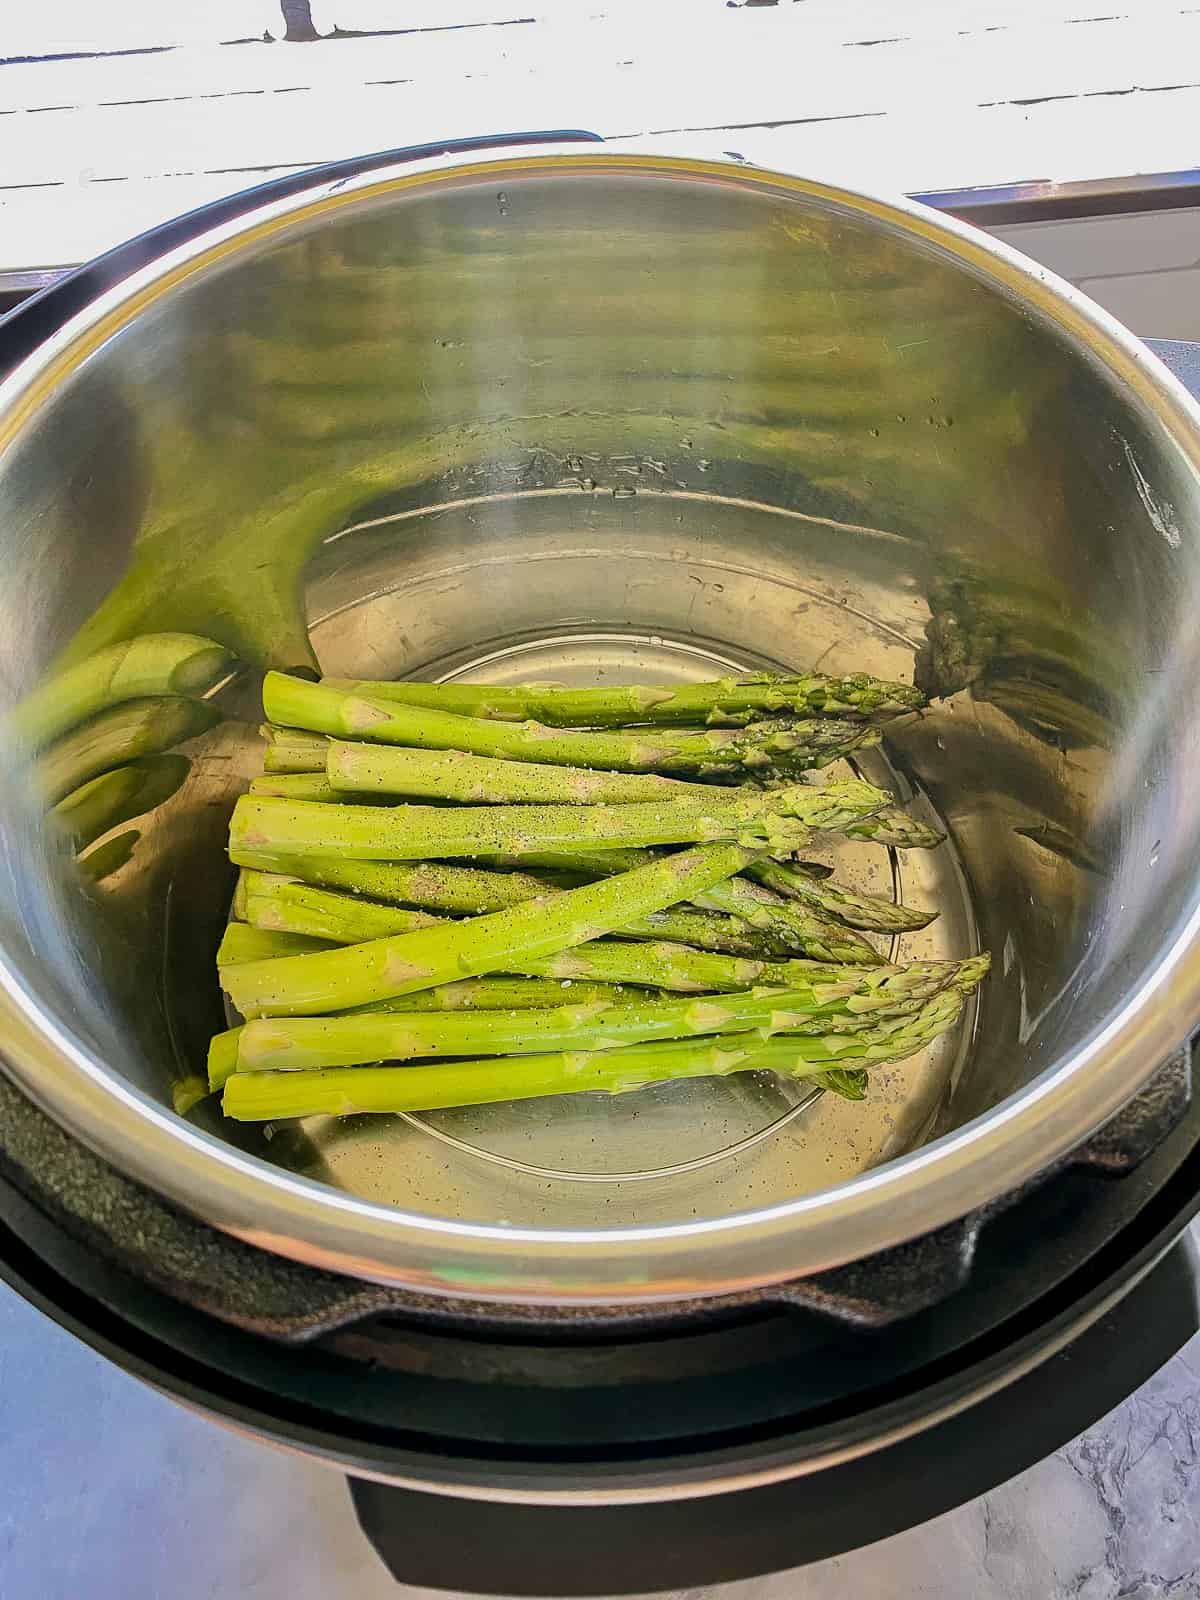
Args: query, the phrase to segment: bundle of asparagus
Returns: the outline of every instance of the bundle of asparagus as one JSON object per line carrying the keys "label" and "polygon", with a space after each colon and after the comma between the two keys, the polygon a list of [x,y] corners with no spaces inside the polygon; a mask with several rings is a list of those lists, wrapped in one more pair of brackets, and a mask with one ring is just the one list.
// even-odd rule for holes
{"label": "bundle of asparagus", "polygon": [[679,1078],[767,1069],[860,1099],[871,1063],[903,1059],[954,1026],[989,958],[890,966],[866,935],[923,928],[934,913],[860,894],[798,856],[817,832],[875,840],[899,848],[933,848],[941,837],[894,806],[886,792],[853,777],[816,786],[804,775],[879,740],[880,723],[924,703],[918,690],[864,676],[751,676],[683,687],[625,686],[584,691],[543,684],[514,687],[303,680],[272,671],[264,680],[264,775],[234,807],[228,853],[240,870],[232,921],[217,956],[221,983],[244,1022],[212,1040],[208,1078],[227,1115],[241,1119],[421,1110],[592,1090],[615,1093]]}

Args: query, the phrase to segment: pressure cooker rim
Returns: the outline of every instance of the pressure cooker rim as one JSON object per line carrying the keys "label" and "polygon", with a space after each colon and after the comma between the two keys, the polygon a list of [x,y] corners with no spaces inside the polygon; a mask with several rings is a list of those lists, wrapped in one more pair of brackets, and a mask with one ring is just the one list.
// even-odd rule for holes
{"label": "pressure cooker rim", "polygon": [[[370,1281],[474,1299],[530,1303],[665,1303],[775,1284],[900,1244],[979,1208],[1038,1174],[1093,1133],[1134,1095],[1200,1019],[1200,906],[1189,915],[1155,965],[1103,1029],[993,1110],[925,1146],[846,1183],[757,1212],[622,1230],[514,1228],[419,1216],[363,1200],[271,1166],[191,1126],[113,1073],[41,1005],[0,953],[0,1028],[7,1070],[27,1093],[68,1131],[136,1178],[222,1230],[288,1257]],[[887,201],[843,188],[735,163],[568,145],[468,159],[437,157],[331,181],[315,171],[312,188],[208,228],[204,209],[194,214],[195,236],[134,271],[72,317],[0,385],[0,449],[60,379],[143,308],[197,274],[317,213],[328,214],[396,191],[537,177],[586,181],[589,174],[621,174],[731,186],[831,207],[923,244],[1036,313],[1161,430],[1200,477],[1200,408],[1148,348],[1070,285],[976,230],[911,201]]]}

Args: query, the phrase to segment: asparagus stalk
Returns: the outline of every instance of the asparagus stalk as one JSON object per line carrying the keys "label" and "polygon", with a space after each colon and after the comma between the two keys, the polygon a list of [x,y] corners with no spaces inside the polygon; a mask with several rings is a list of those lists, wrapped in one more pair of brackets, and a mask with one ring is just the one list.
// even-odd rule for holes
{"label": "asparagus stalk", "polygon": [[308,802],[333,803],[352,803],[352,797],[332,785],[322,772],[293,772],[279,774],[273,773],[255,778],[250,783],[249,792],[253,795],[267,795]]}
{"label": "asparagus stalk", "polygon": [[786,902],[755,884],[738,879],[715,886],[697,899],[701,906],[730,913],[743,919],[752,927],[812,959],[877,966],[883,959],[875,948],[859,934],[802,904]]}
{"label": "asparagus stalk", "polygon": [[[554,980],[497,977],[463,980],[391,999],[382,1005],[339,1014],[348,1017],[378,1013],[487,1012],[559,1008],[569,995],[580,1004],[602,1004],[613,1009],[636,996],[644,1002],[648,993],[643,990],[627,990],[618,985],[562,982]],[[218,1033],[209,1045],[207,1070],[209,1092],[218,1091],[237,1068],[239,1043],[246,1024]]]}
{"label": "asparagus stalk", "polygon": [[[700,904],[733,915],[756,929],[770,944],[768,951],[745,951],[752,954],[801,952],[813,959],[871,965],[882,959],[870,943],[829,917],[805,908],[791,905],[739,878],[723,883],[700,899]],[[520,858],[496,857],[501,864],[510,859],[523,859],[540,866],[556,863],[597,876],[620,870],[630,870],[654,858],[648,850],[589,851],[574,849],[559,854],[543,853]],[[675,938],[679,935],[661,928],[661,937]]]}
{"label": "asparagus stalk", "polygon": [[242,962],[261,960],[276,956],[304,953],[329,947],[329,941],[288,931],[258,929],[242,921],[233,921],[228,924],[218,948],[216,959],[218,968]]}
{"label": "asparagus stalk", "polygon": [[191,770],[187,757],[172,753],[144,757],[101,774],[68,795],[53,807],[50,814],[77,852],[82,851],[110,829],[158,806],[178,790]]}
{"label": "asparagus stalk", "polygon": [[101,711],[48,746],[36,762],[38,780],[48,800],[52,804],[95,777],[137,758],[159,753],[212,727],[221,718],[218,709],[208,702],[178,697],[153,697],[125,701]]}
{"label": "asparagus stalk", "polygon": [[527,873],[504,873],[433,861],[395,862],[346,860],[318,855],[295,855],[231,846],[230,857],[237,865],[303,880],[325,888],[342,889],[375,900],[456,914],[481,915],[529,900],[547,892],[547,881]]}
{"label": "asparagus stalk", "polygon": [[796,953],[796,943],[777,936],[769,930],[750,927],[741,917],[696,909],[694,902],[692,907],[676,907],[641,918],[616,930],[622,939],[669,941],[690,946],[701,951],[763,959],[786,958]]}
{"label": "asparagus stalk", "polygon": [[236,1071],[293,1070],[354,1066],[382,1060],[519,1054],[566,1050],[605,1050],[643,1042],[714,1034],[842,1031],[874,1024],[884,1016],[913,1013],[954,980],[966,991],[984,975],[979,961],[966,970],[957,962],[890,971],[876,982],[811,983],[789,990],[765,990],[700,999],[647,999],[639,1004],[574,1003],[547,1010],[497,1012],[484,1015],[454,1014],[398,1015],[380,1012],[347,1017],[265,1019],[248,1023],[239,1038]]}
{"label": "asparagus stalk", "polygon": [[[417,1011],[533,1009],[562,1005],[568,998],[617,1004],[622,998],[644,998],[652,985],[646,963],[631,962],[626,952],[625,963],[639,975],[636,988],[619,980],[589,981],[566,976],[494,976],[454,981],[432,988],[390,998],[364,1008],[350,1008],[346,1015],[360,1010]],[[217,967],[332,948],[331,941],[292,933],[255,928],[244,922],[229,923],[217,952]],[[719,968],[717,975],[730,990],[743,985],[730,977],[730,963]],[[610,948],[619,953],[639,950],[639,946],[587,946],[580,949]],[[803,972],[816,972],[817,964],[804,963]],[[696,952],[684,949],[680,953],[685,960]],[[686,992],[696,992],[697,983],[686,987]]]}
{"label": "asparagus stalk", "polygon": [[[334,950],[244,963],[222,969],[222,980],[237,1010],[245,1017],[281,1014],[315,1014],[366,1004],[459,978],[522,968],[527,961],[551,956],[575,945],[599,938],[632,919],[669,907],[732,875],[755,858],[755,852],[731,843],[710,844],[659,859],[629,873],[481,917]],[[290,802],[263,800],[253,804],[288,806]]]}
{"label": "asparagus stalk", "polygon": [[[616,930],[625,941],[636,930],[647,943],[588,943],[561,957],[553,957],[554,970],[544,962],[523,962],[512,970],[530,975],[665,988],[687,992],[741,988],[757,982],[789,984],[815,965],[830,966],[826,961],[797,963],[751,948],[738,960],[739,952],[711,953],[666,939],[666,929],[680,925],[667,912],[661,924],[656,912]],[[335,894],[320,902],[311,890],[304,908],[295,901],[277,901],[270,916],[272,928],[249,927],[244,921],[230,923],[217,954],[218,966],[329,947],[334,943],[364,943],[406,931],[403,924],[392,923],[392,908]],[[249,896],[243,892],[236,914],[243,916]],[[689,920],[686,931],[694,934]]]}
{"label": "asparagus stalk", "polygon": [[367,699],[277,672],[268,672],[263,685],[263,707],[272,721],[346,739],[427,749],[455,750],[488,757],[627,772],[684,772],[701,775],[770,769],[777,756],[794,769],[835,759],[869,738],[872,730],[848,722],[832,726],[818,720],[753,724],[737,729],[653,730],[572,732],[555,730],[533,722],[517,724],[484,720],[382,700]]}
{"label": "asparagus stalk", "polygon": [[884,807],[872,816],[851,824],[842,830],[847,837],[866,840],[886,846],[903,849],[916,848],[934,848],[943,841],[944,835],[909,815],[898,807]]}
{"label": "asparagus stalk", "polygon": [[389,860],[466,856],[498,852],[571,848],[575,842],[588,846],[764,840],[771,849],[795,849],[807,840],[811,828],[840,829],[876,810],[887,801],[883,791],[854,779],[821,787],[799,785],[765,794],[736,792],[670,801],[613,806],[428,807],[320,806],[265,796],[242,796],[236,804],[229,829],[232,849]]}
{"label": "asparagus stalk", "polygon": [[243,1025],[216,1034],[210,1041],[207,1054],[207,1086],[210,1093],[221,1089],[237,1069],[240,1041],[245,1029]]}
{"label": "asparagus stalk", "polygon": [[865,969],[793,958],[780,960],[729,956],[699,951],[671,942],[628,943],[623,940],[606,940],[583,944],[543,958],[513,957],[505,966],[527,976],[629,984],[686,993],[734,990],[759,985],[790,988],[811,978],[818,969],[826,974],[861,972]]}
{"label": "asparagus stalk", "polygon": [[[505,977],[464,979],[393,998],[367,1010],[385,1009],[391,1013],[460,1012],[485,1012],[558,1008],[570,998],[573,1002],[614,1008],[626,1001],[646,1000],[648,991],[627,989],[616,983],[588,983],[564,979]],[[261,930],[240,922],[229,924],[217,954],[217,967],[327,947],[323,941],[289,933]],[[219,1090],[236,1065],[241,1026],[218,1033],[210,1043],[208,1055],[208,1083],[210,1091]]]}
{"label": "asparagus stalk", "polygon": [[341,798],[344,793],[406,795],[480,804],[620,804],[672,799],[687,795],[709,799],[711,792],[707,787],[652,773],[601,772],[585,768],[498,759],[451,750],[428,750],[329,741],[327,758],[328,798]]}
{"label": "asparagus stalk", "polygon": [[264,772],[276,774],[324,773],[328,741],[323,735],[308,733],[301,730],[264,724],[258,732],[268,741],[264,757]]}
{"label": "asparagus stalk", "polygon": [[607,876],[617,872],[633,870],[653,857],[651,851],[639,848],[605,848],[601,849],[567,846],[553,850],[522,850],[519,854],[508,852],[485,853],[478,858],[484,866],[507,872],[513,869],[523,871],[580,872],[592,877]]}
{"label": "asparagus stalk", "polygon": [[[534,1098],[586,1091],[620,1093],[675,1079],[730,1075],[741,1071],[767,1070],[798,1078],[822,1074],[841,1063],[852,1065],[898,1060],[917,1052],[956,1023],[963,1007],[963,993],[952,987],[935,996],[915,1015],[893,1019],[858,1033],[724,1039],[720,1041],[674,1040],[592,1052],[570,1051],[502,1059],[395,1068],[367,1067],[291,1072],[235,1072],[224,1085],[224,1114],[239,1120],[265,1120],[321,1114],[398,1113]],[[825,1085],[835,1089],[843,1081],[833,1077]]]}
{"label": "asparagus stalk", "polygon": [[514,687],[325,679],[326,684],[350,693],[463,715],[509,721],[535,720],[558,727],[608,727],[635,723],[740,726],[768,714],[788,713],[800,716],[885,717],[924,706],[925,695],[909,685],[875,679],[863,674],[832,678],[818,673],[795,675],[756,673],[706,683],[653,686],[610,686],[578,690],[551,683],[533,683]]}
{"label": "asparagus stalk", "polygon": [[901,905],[875,896],[860,894],[824,879],[814,879],[802,866],[763,861],[748,869],[748,876],[784,896],[817,907],[821,913],[853,928],[892,933],[917,930],[928,925],[938,914],[934,911]]}
{"label": "asparagus stalk", "polygon": [[[559,1007],[569,999],[584,1003],[600,1003],[613,1006],[645,1000],[649,991],[606,983],[509,976],[493,976],[457,981],[431,989],[394,997],[369,1010],[385,1010],[390,1013],[461,1011],[481,1011],[538,1010]],[[341,1015],[357,1015],[359,1011],[353,1010]]]}
{"label": "asparagus stalk", "polygon": [[286,932],[346,945],[435,926],[445,921],[426,912],[380,905],[271,874],[242,871],[243,893],[238,912],[250,926],[267,931]]}
{"label": "asparagus stalk", "polygon": [[132,699],[165,695],[204,696],[232,667],[234,656],[212,640],[188,634],[162,633],[145,635],[108,647],[51,677],[23,700],[9,719],[9,728],[21,741],[40,749],[77,724],[109,706]]}
{"label": "asparagus stalk", "polygon": [[[360,943],[434,924],[437,918],[368,901],[273,874],[244,871],[238,898],[237,915],[258,929],[284,931],[342,944]],[[739,918],[670,909],[630,923],[619,930],[625,937],[677,941],[706,950],[749,956],[788,955],[796,946],[747,927]],[[522,879],[507,896],[493,894],[498,909],[562,891],[534,880]]]}

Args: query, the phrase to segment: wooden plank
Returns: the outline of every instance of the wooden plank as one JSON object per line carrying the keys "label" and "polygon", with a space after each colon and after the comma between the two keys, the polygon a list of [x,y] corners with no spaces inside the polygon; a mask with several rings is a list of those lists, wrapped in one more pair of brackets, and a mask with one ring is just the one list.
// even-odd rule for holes
{"label": "wooden plank", "polygon": [[434,0],[312,0],[312,17],[318,32],[327,33],[335,28],[369,30],[461,26],[514,17],[532,17],[546,25],[573,31],[586,24],[610,25],[621,30],[635,55],[646,30],[670,30],[679,48],[686,48],[697,29],[715,26],[774,38],[796,27],[806,32],[821,28],[841,40],[869,44],[881,38],[913,38],[999,30],[1035,23],[1072,22],[1087,25],[1099,18],[1150,22],[1188,10],[1185,0],[1109,0],[1102,6],[1091,0],[903,0],[787,0],[772,6],[729,5],[727,0],[582,0],[538,0],[523,6],[520,1]]}
{"label": "wooden plank", "polygon": [[[216,40],[281,30],[275,0],[218,0],[189,8],[142,0],[101,7],[92,0],[49,0],[0,25],[0,51],[12,55],[13,40],[111,49],[168,47],[161,53],[0,65],[0,267],[53,265],[81,258],[159,220],[272,173],[401,144],[515,127],[582,125],[623,141],[691,151],[735,148],[754,159],[882,191],[1093,177],[1200,166],[1200,5],[1126,0],[1116,16],[1091,15],[1088,0],[799,0],[773,7],[731,8],[721,0],[545,0],[528,12],[496,0],[321,0],[312,11],[319,30],[414,28],[391,36],[221,45]],[[489,27],[526,14],[535,21]]]}
{"label": "wooden plank", "polygon": [[[500,55],[482,48],[460,52],[445,33],[420,35],[420,60],[396,52],[397,41],[349,40],[311,48],[328,51],[337,71],[304,85],[291,62],[311,59],[304,47],[263,46],[267,78],[249,46],[221,53],[242,71],[239,88],[218,93],[136,96],[128,59],[103,65],[111,82],[115,65],[126,78],[124,93],[99,103],[16,111],[6,107],[19,158],[0,174],[0,187],[80,179],[120,180],[178,173],[237,171],[320,162],[423,138],[430,131],[425,109],[436,104],[435,135],[504,130],[518,120],[535,127],[580,124],[617,137],[684,130],[895,116],[897,76],[949,144],[961,143],[961,123],[971,107],[1060,101],[1072,107],[1087,97],[1162,91],[1161,116],[1186,137],[1188,126],[1176,113],[1181,67],[1194,60],[1200,82],[1200,11],[1154,33],[1124,24],[1117,52],[1089,45],[1085,30],[1070,30],[1079,46],[1067,60],[1049,29],[1029,29],[997,51],[982,37],[904,46],[903,57],[887,46],[866,53],[862,65],[847,66],[848,52],[812,50],[800,71],[786,53],[759,60],[736,51],[703,53],[683,72],[666,73],[669,63],[649,48],[635,63],[594,59],[585,79],[557,72],[553,55],[515,48]],[[446,106],[460,110],[452,128],[447,126]],[[152,86],[160,90],[169,74],[155,73]],[[1009,168],[1009,178],[1026,175],[1022,166]],[[28,136],[15,126],[29,120]]]}
{"label": "wooden plank", "polygon": [[[1026,181],[1066,182],[1200,167],[1200,91],[1182,91],[1176,96],[1139,95],[1032,106],[980,107],[956,117],[954,139],[947,138],[942,120],[914,113],[851,122],[800,124],[772,129],[753,128],[664,136],[650,142],[639,137],[614,141],[619,148],[653,148],[680,154],[734,151],[752,163],[883,194],[997,185]],[[1169,98],[1174,109],[1164,117],[1163,102]]]}
{"label": "wooden plank", "polygon": [[[1174,5],[1150,28],[1143,19],[1076,25],[1043,19],[1001,32],[947,31],[883,41],[871,50],[854,49],[832,30],[794,21],[765,38],[731,11],[697,14],[681,47],[679,31],[656,12],[634,33],[606,18],[543,21],[498,29],[448,29],[376,39],[329,39],[310,44],[199,44],[147,59],[129,56],[0,65],[0,111],[202,97],[257,89],[312,88],[350,82],[421,81],[429,75],[459,77],[526,70],[565,72],[583,92],[596,69],[633,68],[641,81],[658,72],[657,92],[670,95],[679,80],[701,80],[712,99],[706,122],[729,122],[726,102],[751,96],[762,74],[793,91],[790,115],[800,115],[815,86],[823,90],[823,102],[869,90],[899,109],[916,93],[935,93],[949,104],[1164,86],[1200,77],[1200,8]],[[655,100],[645,93],[638,111],[645,117]],[[588,72],[578,72],[576,57],[588,61]]]}
{"label": "wooden plank", "polygon": [[[867,44],[877,39],[943,36],[1067,20],[1088,24],[1101,13],[1149,23],[1187,9],[1179,0],[1119,0],[1098,7],[1087,0],[909,0],[900,8],[894,0],[806,0],[770,7],[731,7],[721,0],[553,0],[524,5],[517,0],[312,0],[311,13],[318,33],[328,34],[336,28],[375,31],[483,26],[529,16],[549,26],[574,30],[592,23],[620,28],[634,54],[642,31],[656,26],[674,31],[678,46],[708,23],[768,38],[794,27],[828,30],[841,39]],[[18,6],[9,1],[0,32],[0,59],[26,55],[44,58],[65,52],[95,53],[216,43],[226,39],[283,35],[279,0],[204,0],[199,4],[170,4],[160,0],[121,0],[116,4],[87,0],[43,0],[35,6]]]}
{"label": "wooden plank", "polygon": [[[948,140],[940,120],[914,115],[887,119],[885,136],[879,120],[789,126],[617,141],[617,148],[650,148],[683,154],[716,155],[731,149],[760,164],[882,193],[960,187],[1025,179],[1070,180],[1166,170],[1173,165],[1200,166],[1200,89],[1172,95],[1173,114],[1164,122],[1159,95],[1036,106],[980,108],[959,120],[955,139]],[[80,261],[153,225],[271,174],[253,170],[234,174],[189,173],[110,183],[74,178],[49,188],[0,191],[0,234],[7,266],[45,267]],[[379,129],[397,138],[446,136],[497,111],[480,96],[452,109],[416,100],[406,120],[390,114]]]}
{"label": "wooden plank", "polygon": [[19,5],[16,0],[4,0],[0,29],[0,61],[23,56],[44,59],[65,53],[100,54],[122,50],[153,50],[260,35],[268,26],[280,31],[280,10],[276,0],[203,0],[198,4],[171,3],[167,0],[41,0],[29,5]]}
{"label": "wooden plank", "polygon": [[[584,23],[593,15],[612,11],[599,0],[557,0],[554,8],[544,0],[522,4],[522,0],[311,0],[311,15],[316,32],[326,36],[336,29],[380,33],[403,30],[459,29],[503,25],[517,19],[545,19],[556,9],[576,23]],[[700,11],[724,0],[695,0],[690,9]],[[665,0],[666,9],[677,13],[678,0]]]}

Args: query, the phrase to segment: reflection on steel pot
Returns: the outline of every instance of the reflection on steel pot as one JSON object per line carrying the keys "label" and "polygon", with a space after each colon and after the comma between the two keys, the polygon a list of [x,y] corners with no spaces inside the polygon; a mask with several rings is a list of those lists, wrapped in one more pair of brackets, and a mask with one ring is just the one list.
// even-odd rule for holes
{"label": "reflection on steel pot", "polygon": [[[840,858],[854,889],[940,910],[936,923],[896,935],[905,960],[998,956],[972,1027],[875,1077],[864,1106],[817,1101],[766,1078],[667,1085],[598,1105],[492,1107],[390,1119],[313,1119],[264,1133],[222,1123],[206,1103],[177,1118],[223,1016],[212,968],[232,885],[221,853],[230,810],[258,763],[254,672],[216,686],[222,722],[186,742],[187,776],[93,872],[76,871],[71,844],[103,834],[48,821],[19,721],[0,732],[0,1029],[9,1071],[61,1124],[153,1188],[224,1229],[290,1256],[382,1282],[487,1302],[668,1302],[789,1280],[924,1235],[1040,1174],[1131,1099],[1199,1019],[1196,618],[1200,578],[1200,430],[1194,406],[1147,352],[1071,290],[973,232],[928,213],[737,165],[556,148],[416,163],[266,201],[144,267],[78,314],[0,387],[0,685],[10,708],[64,668],[122,641],[170,632],[216,641],[248,667],[313,667],[342,678],[686,682],[746,669],[860,670],[921,684],[939,698],[852,757],[861,776],[888,785],[948,841],[928,852],[854,843]],[[133,820],[125,790],[110,781],[112,818]]]}

